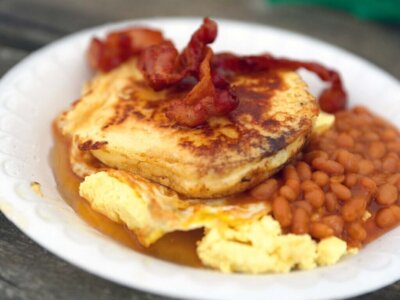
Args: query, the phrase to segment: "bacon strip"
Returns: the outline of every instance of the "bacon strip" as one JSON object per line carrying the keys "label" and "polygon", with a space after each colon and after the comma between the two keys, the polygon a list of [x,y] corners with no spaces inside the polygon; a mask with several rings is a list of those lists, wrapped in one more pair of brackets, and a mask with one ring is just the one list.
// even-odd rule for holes
{"label": "bacon strip", "polygon": [[330,86],[323,91],[319,97],[319,104],[322,110],[326,112],[333,113],[344,109],[347,104],[347,95],[345,91],[339,74],[335,71],[327,68],[318,63],[293,60],[282,58],[276,58],[268,54],[256,56],[240,56],[230,53],[221,53],[214,56],[212,60],[212,68],[221,74],[243,72],[254,72],[275,69],[280,69],[297,70],[300,68],[304,68],[314,73],[322,80],[330,83]]}
{"label": "bacon strip", "polygon": [[143,51],[139,58],[139,66],[148,83],[154,90],[158,91],[168,87],[172,86],[184,78],[184,73],[178,69],[179,53],[171,41],[166,41],[162,43],[148,48]]}
{"label": "bacon strip", "polygon": [[207,47],[205,56],[199,67],[199,74],[200,80],[186,96],[184,99],[173,101],[167,110],[166,114],[169,119],[173,120],[178,124],[193,127],[203,124],[209,117],[214,116],[224,115],[235,109],[239,103],[232,90],[228,89],[228,84],[220,78],[214,80],[217,82],[213,82],[213,77],[211,73],[211,68],[210,64],[213,54],[211,49]]}
{"label": "bacon strip", "polygon": [[152,88],[156,90],[164,89],[173,86],[187,76],[193,76],[198,79],[200,65],[205,55],[207,45],[213,42],[217,35],[217,24],[209,18],[205,18],[201,26],[192,36],[188,44],[180,55],[171,41],[168,41],[145,49],[139,59],[139,65],[142,70],[145,77]]}
{"label": "bacon strip", "polygon": [[190,41],[180,55],[170,40],[148,48],[144,50],[139,60],[139,64],[150,86],[156,90],[161,90],[172,86],[178,83],[187,76],[195,77],[199,81],[184,99],[172,103],[166,114],[169,119],[174,120],[177,124],[193,127],[200,125],[206,121],[209,117],[227,114],[238,106],[238,101],[233,90],[224,78],[230,73],[253,72],[275,69],[283,69],[296,70],[300,68],[304,68],[318,75],[321,80],[329,82],[330,86],[323,91],[319,97],[319,102],[321,109],[327,112],[335,112],[345,108],[347,103],[347,96],[338,73],[317,63],[277,58],[270,55],[248,56],[240,56],[229,53],[224,53],[213,55],[207,45],[215,40],[217,33],[217,26],[215,22],[205,17],[202,25],[192,36]]}
{"label": "bacon strip", "polygon": [[347,96],[338,73],[314,62],[305,62],[274,57],[268,54],[256,56],[240,56],[229,53],[213,54],[211,50],[207,45],[213,42],[217,35],[217,24],[206,17],[199,29],[194,32],[188,44],[180,54],[172,42],[164,39],[160,31],[143,28],[134,28],[110,33],[104,41],[96,38],[92,39],[88,53],[89,63],[94,69],[104,72],[110,71],[134,55],[139,55],[138,64],[149,85],[157,91],[174,86],[187,77],[192,77],[198,81],[184,99],[175,101],[169,106],[166,112],[167,117],[178,124],[193,127],[203,124],[209,117],[225,115],[234,110],[238,105],[238,100],[233,89],[225,78],[231,74],[247,72],[255,72],[276,69],[298,70],[300,68],[304,68],[318,75],[321,80],[329,82],[330,86],[323,91],[319,97],[319,102],[321,109],[327,112],[334,112],[346,108]]}
{"label": "bacon strip", "polygon": [[195,77],[198,81],[185,98],[172,102],[169,106],[166,112],[166,116],[170,119],[175,121],[179,125],[194,127],[203,124],[209,117],[227,114],[236,108],[238,104],[235,94],[224,79],[216,74],[212,74],[210,63],[213,55],[212,51],[207,45],[215,40],[217,33],[217,26],[215,22],[205,17],[202,25],[192,36],[188,44],[184,49],[180,55],[175,47],[170,41],[166,41],[160,44],[152,46],[144,50],[139,59],[139,65],[150,86],[157,91],[170,87],[176,84],[186,77],[190,76]]}
{"label": "bacon strip", "polygon": [[101,40],[97,38],[93,38],[91,42],[87,53],[89,64],[93,69],[103,72],[107,72],[115,68],[133,56],[137,55],[149,46],[161,43],[165,40],[161,32],[157,30],[137,27],[110,33],[106,36],[105,40]]}

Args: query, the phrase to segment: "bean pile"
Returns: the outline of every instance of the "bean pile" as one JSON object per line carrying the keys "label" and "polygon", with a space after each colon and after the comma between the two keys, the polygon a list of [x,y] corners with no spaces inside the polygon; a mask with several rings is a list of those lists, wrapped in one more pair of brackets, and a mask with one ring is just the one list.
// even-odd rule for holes
{"label": "bean pile", "polygon": [[400,133],[394,126],[362,107],[356,107],[351,110],[337,112],[334,127],[321,135],[312,138],[305,150],[298,156],[294,162],[288,165],[279,173],[250,191],[254,198],[271,201],[273,215],[285,231],[297,234],[307,233],[317,240],[334,235],[347,241],[349,245],[358,247],[376,238],[400,223]]}

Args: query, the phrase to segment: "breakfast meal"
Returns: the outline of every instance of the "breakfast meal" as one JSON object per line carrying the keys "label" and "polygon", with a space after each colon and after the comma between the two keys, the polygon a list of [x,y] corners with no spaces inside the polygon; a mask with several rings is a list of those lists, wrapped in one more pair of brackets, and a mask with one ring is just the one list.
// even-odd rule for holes
{"label": "breakfast meal", "polygon": [[[56,118],[53,126],[55,143],[52,153],[53,168],[60,192],[65,199],[84,220],[105,234],[138,251],[162,259],[195,267],[211,268],[224,272],[257,273],[279,273],[331,265],[352,254],[400,223],[400,133],[393,125],[361,106],[348,108],[346,92],[338,73],[317,63],[275,57],[269,54],[243,56],[227,52],[215,53],[209,45],[217,38],[217,23],[206,17],[181,52],[158,30],[141,27],[133,27],[109,33],[102,39],[96,37],[91,40],[87,54],[89,65],[97,73],[84,87],[80,98]],[[306,84],[297,71],[302,68],[314,73],[327,84],[317,99],[310,93]]]}

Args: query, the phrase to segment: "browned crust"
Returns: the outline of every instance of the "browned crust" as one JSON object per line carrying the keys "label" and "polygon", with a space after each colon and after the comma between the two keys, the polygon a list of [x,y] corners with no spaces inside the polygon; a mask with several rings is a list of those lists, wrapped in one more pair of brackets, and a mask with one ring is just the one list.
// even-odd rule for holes
{"label": "browned crust", "polygon": [[91,140],[89,140],[79,144],[78,146],[79,150],[84,151],[96,150],[100,149],[104,146],[108,144],[108,142],[106,141],[98,141],[94,142]]}

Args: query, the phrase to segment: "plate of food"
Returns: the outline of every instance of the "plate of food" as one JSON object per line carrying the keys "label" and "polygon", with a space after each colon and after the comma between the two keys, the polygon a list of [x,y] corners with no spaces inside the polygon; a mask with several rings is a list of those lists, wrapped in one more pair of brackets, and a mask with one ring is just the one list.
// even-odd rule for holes
{"label": "plate of food", "polygon": [[264,26],[233,21],[189,18],[156,18],[109,24],[80,32],[53,43],[30,55],[6,74],[0,83],[0,208],[11,221],[36,242],[63,259],[87,271],[126,286],[172,297],[198,299],[327,299],[348,297],[368,292],[392,283],[400,278],[400,196],[400,85],[397,80],[368,62],[345,51],[299,34]]}

